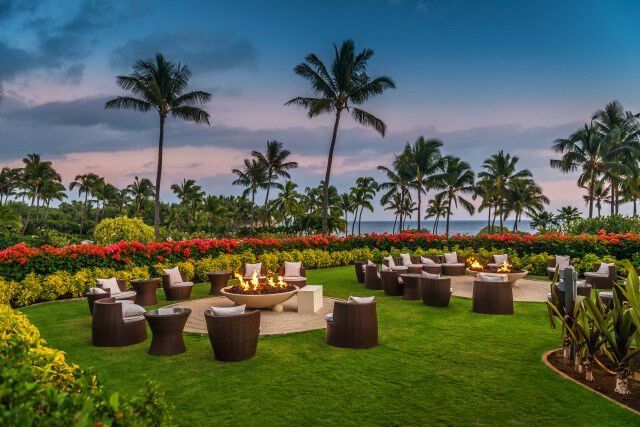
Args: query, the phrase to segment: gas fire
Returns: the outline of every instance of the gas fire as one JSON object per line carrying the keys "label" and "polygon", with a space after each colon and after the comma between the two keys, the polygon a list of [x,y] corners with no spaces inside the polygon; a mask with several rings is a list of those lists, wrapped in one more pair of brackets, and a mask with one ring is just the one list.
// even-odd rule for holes
{"label": "gas fire", "polygon": [[471,270],[482,270],[485,268],[475,259],[471,258],[469,261],[471,262],[470,267]]}
{"label": "gas fire", "polygon": [[511,264],[510,264],[505,260],[504,262],[503,260],[502,266],[497,269],[497,272],[502,273],[506,273],[511,272]]}
{"label": "gas fire", "polygon": [[291,286],[284,281],[282,276],[277,276],[277,283],[274,279],[275,276],[269,277],[265,280],[260,280],[256,271],[254,271],[250,279],[246,280],[241,274],[236,272],[235,276],[239,283],[237,286],[240,291],[245,292],[258,292],[262,290],[268,290],[268,288],[277,289],[287,289]]}

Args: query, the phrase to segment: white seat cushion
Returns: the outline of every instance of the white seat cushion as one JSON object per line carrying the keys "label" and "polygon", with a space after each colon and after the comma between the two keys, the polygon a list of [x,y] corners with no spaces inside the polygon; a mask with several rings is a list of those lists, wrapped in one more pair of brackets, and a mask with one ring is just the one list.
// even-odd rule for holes
{"label": "white seat cushion", "polygon": [[599,269],[598,268],[597,273],[600,273],[608,276],[609,272],[609,267],[616,265],[613,263],[602,263],[601,261]]}
{"label": "white seat cushion", "polygon": [[430,279],[436,279],[440,278],[440,274],[434,274],[426,272],[423,271],[422,274],[423,277]]}
{"label": "white seat cushion", "polygon": [[407,266],[411,265],[412,263],[410,254],[406,253],[400,255],[401,259],[402,265]]}
{"label": "white seat cushion", "polygon": [[394,266],[390,268],[394,271],[407,271],[408,269],[408,267],[406,266]]}
{"label": "white seat cushion", "polygon": [[91,287],[89,291],[90,294],[106,294],[107,292],[107,291],[101,288],[97,287]]}
{"label": "white seat cushion", "polygon": [[392,256],[388,256],[382,259],[388,261],[388,266],[393,269],[396,265],[394,260]]}
{"label": "white seat cushion", "polygon": [[350,302],[358,304],[368,304],[373,302],[374,301],[374,297],[373,296],[367,297],[363,297],[349,296],[347,302]]}
{"label": "white seat cushion", "polygon": [[113,296],[121,292],[116,278],[112,277],[113,278],[105,279],[97,279],[98,284],[104,289],[109,289],[112,296]]}
{"label": "white seat cushion", "polygon": [[562,256],[556,255],[555,258],[555,264],[561,269],[563,269],[569,267],[570,263],[570,256]]}
{"label": "white seat cushion", "polygon": [[301,275],[300,270],[301,272],[302,263],[300,262],[291,262],[285,261],[284,276],[288,276],[292,277],[299,276]]}
{"label": "white seat cushion", "polygon": [[404,283],[402,277],[398,277],[398,282],[399,284],[403,284]]}
{"label": "white seat cushion", "polygon": [[586,272],[584,273],[585,277],[608,277],[608,273],[592,272]]}
{"label": "white seat cushion", "polygon": [[375,265],[375,263],[374,263],[370,260],[368,260],[367,263],[363,264],[362,267],[363,271],[366,271],[366,267],[369,265]]}
{"label": "white seat cushion", "polygon": [[554,267],[549,267],[548,266],[547,271],[551,272],[555,272],[556,268]]}
{"label": "white seat cushion", "polygon": [[457,267],[464,266],[466,265],[463,263],[446,263],[445,266],[453,266]]}
{"label": "white seat cushion", "polygon": [[502,264],[490,263],[489,264],[488,262],[487,267],[492,268],[497,268],[502,266]]}
{"label": "white seat cushion", "polygon": [[284,276],[283,279],[286,282],[299,282],[306,281],[306,277],[302,276]]}
{"label": "white seat cushion", "polygon": [[179,283],[171,284],[172,289],[173,288],[187,287],[191,287],[193,286],[193,282],[181,282],[183,283]]}
{"label": "white seat cushion", "polygon": [[261,275],[261,263],[257,263],[253,264],[245,263],[245,273],[244,277],[247,278],[251,278],[254,272],[259,276]]}
{"label": "white seat cushion", "polygon": [[112,297],[117,300],[131,298],[136,296],[136,292],[134,291],[125,291],[123,292],[119,292],[118,294],[114,295],[112,293]]}
{"label": "white seat cushion", "polygon": [[380,270],[383,271],[391,271],[391,269],[387,266],[383,264],[380,266]]}
{"label": "white seat cushion", "polygon": [[123,318],[123,322],[126,324],[145,320],[145,317],[142,315],[138,315],[140,316],[135,316]]}
{"label": "white seat cushion", "polygon": [[178,267],[176,265],[176,267],[169,269],[163,269],[163,271],[165,275],[169,275],[169,280],[172,285],[174,284],[183,283],[183,278],[182,280],[181,274]]}
{"label": "white seat cushion", "polygon": [[604,291],[599,293],[600,296],[606,298],[613,298],[613,291]]}
{"label": "white seat cushion", "polygon": [[442,264],[437,263],[430,258],[422,257],[420,258],[423,265],[434,267],[440,267],[441,265]]}
{"label": "white seat cushion", "polygon": [[215,306],[210,307],[213,314],[217,316],[228,316],[240,314],[245,314],[246,305],[243,304],[238,306],[228,307],[213,307]]}
{"label": "white seat cushion", "polygon": [[122,314],[123,318],[134,317],[143,315],[146,311],[144,307],[132,303],[130,304],[122,304]]}
{"label": "white seat cushion", "polygon": [[327,313],[325,317],[325,320],[329,322],[333,321],[333,313]]}
{"label": "white seat cushion", "polygon": [[444,256],[445,260],[445,264],[454,264],[458,263],[457,253],[455,252],[451,253],[445,253]]}
{"label": "white seat cushion", "polygon": [[508,262],[508,255],[506,254],[499,254],[497,255],[493,255],[494,263],[499,265],[502,266],[505,261]]}

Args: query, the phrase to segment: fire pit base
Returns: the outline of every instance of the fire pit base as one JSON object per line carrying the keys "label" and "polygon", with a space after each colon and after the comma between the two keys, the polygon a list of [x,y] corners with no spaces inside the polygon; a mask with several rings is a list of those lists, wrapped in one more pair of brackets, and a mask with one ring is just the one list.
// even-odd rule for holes
{"label": "fire pit base", "polygon": [[283,308],[282,304],[298,292],[298,287],[294,285],[295,289],[290,291],[270,294],[243,294],[233,293],[228,291],[231,286],[221,289],[221,294],[238,305],[246,304],[247,308],[270,309],[275,312],[282,312]]}
{"label": "fire pit base", "polygon": [[472,275],[476,277],[481,273],[485,273],[498,274],[507,276],[507,282],[511,283],[512,287],[519,287],[517,282],[528,274],[528,271],[526,270],[511,272],[500,272],[488,270],[479,271],[475,270],[467,269],[467,273]]}

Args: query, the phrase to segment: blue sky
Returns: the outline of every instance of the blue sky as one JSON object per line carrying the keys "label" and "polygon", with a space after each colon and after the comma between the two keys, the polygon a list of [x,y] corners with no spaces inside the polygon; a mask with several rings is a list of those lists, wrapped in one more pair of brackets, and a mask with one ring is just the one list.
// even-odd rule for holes
{"label": "blue sky", "polygon": [[[103,100],[119,93],[113,76],[127,72],[135,58],[148,57],[159,50],[172,60],[185,62],[193,71],[192,87],[212,91],[215,99],[207,108],[213,116],[212,128],[173,123],[168,126],[166,188],[185,177],[196,177],[210,193],[232,192],[230,171],[253,149],[261,148],[267,139],[280,139],[302,165],[293,178],[304,188],[321,180],[330,133],[330,117],[308,120],[304,112],[282,105],[289,98],[310,93],[304,81],[293,74],[292,68],[312,51],[328,61],[332,44],[351,37],[359,48],[373,48],[376,53],[369,66],[371,75],[387,74],[395,80],[398,88],[369,103],[366,107],[386,121],[390,131],[385,139],[346,120],[339,134],[334,182],[342,192],[360,175],[378,176],[375,166],[388,163],[404,143],[422,135],[442,138],[446,152],[460,156],[478,168],[484,158],[502,148],[521,157],[521,166],[530,168],[552,200],[551,209],[570,203],[584,207],[573,177],[549,170],[550,144],[588,120],[592,112],[614,98],[637,112],[640,86],[639,2],[565,1],[414,1],[289,2],[133,1],[128,2],[0,0],[0,79],[8,96],[0,108],[0,160],[15,166],[26,152],[36,151],[53,160],[67,181],[76,174],[94,170],[121,187],[138,175],[153,177],[157,126],[155,116],[102,111]],[[380,208],[369,219],[386,218]]]}

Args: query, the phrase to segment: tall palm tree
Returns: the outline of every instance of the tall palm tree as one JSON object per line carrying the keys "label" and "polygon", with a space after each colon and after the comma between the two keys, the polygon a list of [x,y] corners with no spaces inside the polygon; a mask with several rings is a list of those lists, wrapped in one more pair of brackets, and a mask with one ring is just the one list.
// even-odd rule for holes
{"label": "tall palm tree", "polygon": [[354,201],[351,193],[346,192],[341,194],[340,195],[339,208],[343,211],[344,215],[345,225],[344,233],[346,237],[348,234],[348,213],[352,212],[354,208]]}
{"label": "tall palm tree", "polygon": [[286,226],[290,226],[292,218],[303,212],[303,208],[301,206],[302,195],[295,189],[299,186],[291,181],[286,181],[274,202],[274,209],[281,213]]}
{"label": "tall palm tree", "polygon": [[187,219],[186,226],[188,230],[191,226],[192,218],[195,218],[195,214],[197,207],[202,201],[204,194],[201,186],[197,185],[195,180],[191,179],[183,179],[182,183],[178,184],[174,184],[170,187],[173,193],[177,196],[180,201],[180,203],[186,211],[186,217]]}
{"label": "tall palm tree", "polygon": [[487,222],[487,230],[491,233],[493,232],[492,213],[493,208],[494,222],[498,212],[497,206],[499,202],[496,193],[496,187],[493,181],[487,178],[483,178],[476,182],[476,186],[472,197],[475,201],[478,197],[482,199],[480,204],[478,207],[478,212],[480,212],[487,208],[488,213]]}
{"label": "tall palm tree", "polygon": [[258,189],[265,188],[267,180],[266,171],[263,164],[255,159],[244,159],[244,169],[233,169],[232,171],[237,177],[232,184],[246,187],[242,194],[245,199],[247,195],[251,194],[251,217],[252,223],[254,218],[255,204],[255,196]]}
{"label": "tall palm tree", "polygon": [[478,177],[482,180],[487,179],[494,183],[495,196],[497,200],[501,234],[504,230],[506,194],[510,180],[521,178],[528,178],[532,176],[528,169],[523,169],[517,172],[517,164],[519,160],[518,156],[513,156],[500,150],[498,153],[491,156],[482,163],[485,170],[478,173]]}
{"label": "tall palm tree", "polygon": [[594,206],[597,210],[597,216],[600,217],[603,202],[611,202],[609,188],[602,179],[596,183],[593,193],[592,197],[587,196],[589,195],[582,196],[586,203],[593,201]]}
{"label": "tall palm tree", "polygon": [[117,76],[117,84],[122,90],[131,92],[134,96],[119,96],[105,103],[105,109],[130,109],[143,112],[156,111],[159,117],[159,136],[157,169],[155,187],[154,214],[154,228],[156,240],[159,236],[160,216],[160,195],[163,160],[164,129],[166,120],[169,116],[198,124],[203,123],[210,125],[209,114],[196,106],[208,103],[211,98],[211,94],[203,91],[193,91],[187,92],[191,72],[187,66],[168,62],[161,53],[157,53],[155,59],[139,60],[133,65],[133,74]]}
{"label": "tall palm tree", "polygon": [[440,194],[435,196],[433,199],[429,200],[427,208],[425,214],[425,219],[434,218],[434,224],[431,231],[435,234],[438,234],[439,219],[446,216],[448,210],[444,194],[440,193]]}
{"label": "tall palm tree", "polygon": [[587,200],[589,207],[588,211],[589,218],[593,218],[594,196],[595,188],[600,178],[610,166],[605,159],[607,149],[601,134],[593,124],[589,125],[585,124],[583,128],[579,129],[573,133],[567,138],[562,138],[556,139],[552,148],[555,152],[562,153],[562,159],[551,159],[550,164],[552,168],[556,168],[565,173],[568,173],[580,170],[581,172],[578,178],[578,185],[587,188]]}
{"label": "tall palm tree", "polygon": [[329,209],[329,189],[332,164],[338,130],[342,114],[345,110],[360,124],[374,129],[384,137],[386,130],[386,124],[379,118],[359,107],[375,96],[382,94],[385,90],[396,87],[393,80],[386,76],[371,78],[367,73],[368,62],[374,54],[374,50],[366,49],[356,54],[353,40],[345,40],[339,49],[334,43],[334,58],[329,68],[314,54],[310,54],[305,58],[305,62],[299,64],[293,69],[296,74],[308,80],[317,97],[297,97],[288,101],[285,105],[296,105],[307,109],[308,117],[312,118],[324,113],[332,113],[335,117],[324,182],[324,196],[323,229],[327,232],[327,221]]}
{"label": "tall palm tree", "polygon": [[80,229],[80,233],[82,236],[85,219],[87,215],[88,199],[91,194],[91,192],[95,187],[96,182],[99,178],[96,174],[92,173],[85,174],[77,175],[74,179],[69,185],[69,190],[77,189],[79,198],[84,195],[84,209],[83,214],[81,218]]}
{"label": "tall palm tree", "polygon": [[371,202],[372,202],[379,188],[377,183],[372,177],[359,177],[356,181],[356,185],[351,190],[351,197],[353,202],[354,212],[355,213],[352,228],[352,234],[353,234],[356,221],[358,222],[358,234],[361,235],[361,219],[364,208],[372,212],[375,211]]}
{"label": "tall palm tree", "polygon": [[269,200],[269,191],[274,185],[276,180],[280,178],[290,179],[291,177],[288,170],[294,169],[298,167],[298,163],[294,161],[287,161],[287,159],[291,154],[290,150],[283,149],[283,145],[281,142],[275,141],[267,141],[267,147],[264,154],[258,151],[252,151],[252,156],[256,158],[262,164],[265,169],[267,178],[266,187],[266,193],[264,205],[266,207]]}
{"label": "tall palm tree", "polygon": [[406,144],[405,151],[407,157],[408,165],[413,175],[412,186],[417,192],[417,227],[419,232],[421,229],[421,196],[428,191],[428,179],[437,171],[441,158],[440,149],[443,145],[441,141],[437,139],[426,139],[421,135],[412,145]]}
{"label": "tall palm tree", "polygon": [[46,181],[54,181],[61,182],[61,177],[54,169],[50,161],[42,161],[40,155],[35,153],[30,153],[23,160],[24,166],[23,170],[24,186],[25,192],[31,199],[30,207],[27,211],[27,216],[24,222],[23,235],[27,230],[30,222],[31,212],[34,204],[38,207],[40,199],[40,192]]}
{"label": "tall palm tree", "polygon": [[449,155],[442,158],[442,161],[439,166],[439,172],[433,175],[431,179],[433,188],[443,190],[435,196],[446,198],[447,209],[446,218],[446,235],[449,235],[450,218],[453,205],[457,208],[459,204],[470,214],[474,214],[475,208],[472,203],[461,195],[468,194],[472,194],[474,190],[474,173],[468,163],[463,161],[457,157]]}
{"label": "tall palm tree", "polygon": [[10,197],[15,195],[20,183],[23,180],[22,175],[22,169],[18,168],[12,168],[4,167],[0,172],[0,204],[7,201]]}
{"label": "tall palm tree", "polygon": [[136,175],[133,183],[128,185],[124,191],[132,197],[134,205],[135,216],[140,216],[141,210],[143,205],[149,198],[153,197],[155,190],[153,185],[151,181],[147,178],[140,179]]}
{"label": "tall palm tree", "polygon": [[506,215],[512,212],[515,213],[514,225],[513,230],[517,231],[519,222],[522,218],[522,214],[535,212],[543,210],[545,204],[549,204],[549,200],[542,192],[542,188],[535,183],[532,179],[522,178],[516,178],[511,181],[507,189],[506,198],[507,204],[506,211]]}

